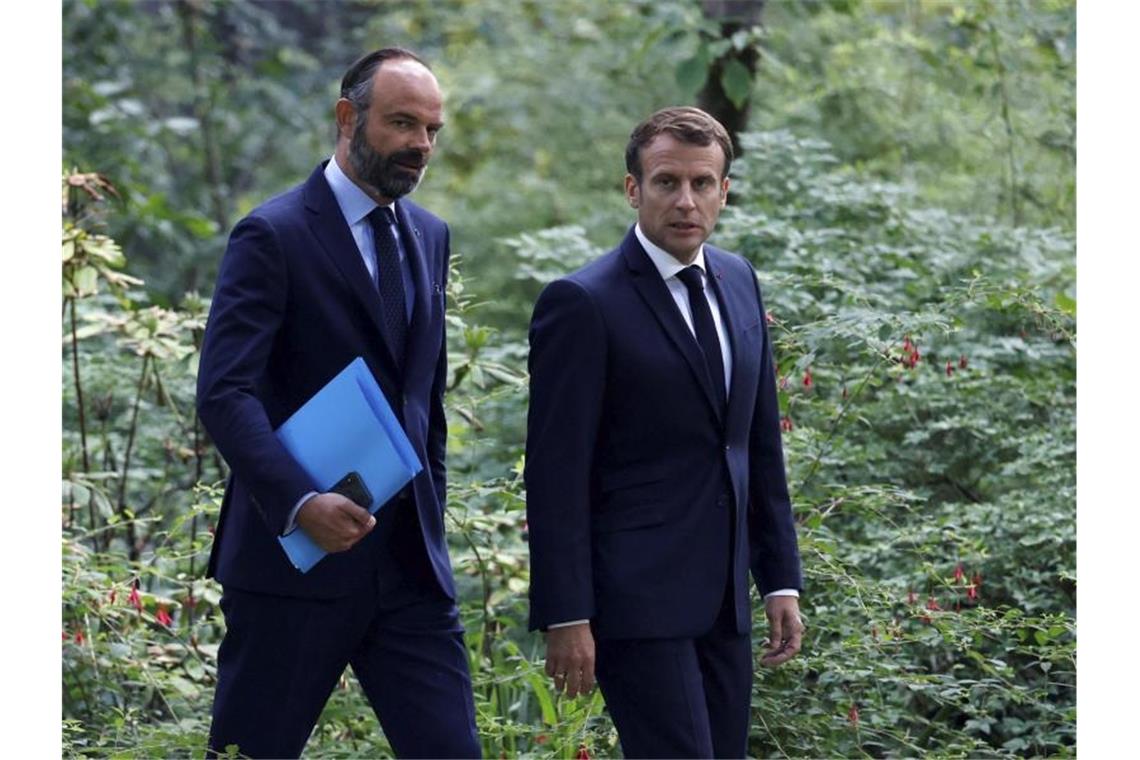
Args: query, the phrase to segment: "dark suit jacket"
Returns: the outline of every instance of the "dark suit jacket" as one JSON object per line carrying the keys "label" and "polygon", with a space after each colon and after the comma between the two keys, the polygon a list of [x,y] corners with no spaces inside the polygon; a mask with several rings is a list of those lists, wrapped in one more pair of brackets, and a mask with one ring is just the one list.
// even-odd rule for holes
{"label": "dark suit jacket", "polygon": [[323,175],[323,164],[301,185],[264,203],[236,225],[221,265],[203,345],[198,378],[198,411],[203,423],[231,469],[210,559],[209,574],[225,584],[248,590],[306,597],[343,596],[370,578],[380,535],[375,530],[349,551],[328,556],[305,575],[292,568],[278,542],[293,505],[315,486],[271,432],[354,358],[362,355],[400,421],[425,468],[411,483],[426,553],[441,590],[455,597],[444,533],[446,423],[442,406],[447,363],[444,336],[445,287],[449,255],[449,230],[444,222],[406,199],[396,202],[397,219],[412,266],[415,294],[405,357],[397,362],[385,343],[380,301],[345,219]]}
{"label": "dark suit jacket", "polygon": [[742,634],[750,629],[747,574],[750,568],[761,593],[803,585],[783,462],[773,364],[761,299],[754,271],[742,257],[705,245],[706,262],[731,344],[733,361],[727,415],[717,410],[702,353],[660,275],[631,229],[620,247],[544,289],[535,307],[530,332],[531,391],[525,476],[531,553],[530,628],[590,617],[596,636],[615,638],[695,637],[710,630],[731,580],[737,628]]}

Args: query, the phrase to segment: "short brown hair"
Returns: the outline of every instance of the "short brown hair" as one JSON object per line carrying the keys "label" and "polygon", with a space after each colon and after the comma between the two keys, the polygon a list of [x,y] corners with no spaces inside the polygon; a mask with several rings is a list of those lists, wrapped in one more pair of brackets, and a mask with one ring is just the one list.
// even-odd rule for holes
{"label": "short brown hair", "polygon": [[640,161],[640,151],[661,134],[666,133],[685,143],[707,146],[715,141],[721,148],[725,159],[721,178],[727,176],[734,154],[730,138],[724,127],[713,117],[701,109],[693,107],[667,107],[656,112],[635,127],[630,136],[625,155],[627,170],[639,184],[643,176]]}

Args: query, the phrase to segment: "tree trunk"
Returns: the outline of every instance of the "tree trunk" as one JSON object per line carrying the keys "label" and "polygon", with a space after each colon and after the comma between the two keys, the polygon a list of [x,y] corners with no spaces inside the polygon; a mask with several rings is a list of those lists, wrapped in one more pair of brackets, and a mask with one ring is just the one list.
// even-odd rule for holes
{"label": "tree trunk", "polygon": [[[725,92],[721,81],[724,68],[734,59],[744,66],[753,80],[760,60],[760,52],[756,44],[748,44],[740,50],[733,46],[711,64],[706,82],[698,95],[698,105],[721,122],[729,133],[735,154],[739,155],[742,150],[737,136],[747,128],[751,102],[749,97],[738,108]],[[719,23],[721,39],[729,39],[740,30],[748,30],[760,23],[765,0],[702,0],[702,9],[706,18]]]}

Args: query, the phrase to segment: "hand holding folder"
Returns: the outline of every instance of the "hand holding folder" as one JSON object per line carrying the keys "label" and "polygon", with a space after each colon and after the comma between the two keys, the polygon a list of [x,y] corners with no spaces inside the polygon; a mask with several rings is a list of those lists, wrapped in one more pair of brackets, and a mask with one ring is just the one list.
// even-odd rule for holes
{"label": "hand holding folder", "polygon": [[[363,359],[358,357],[327,384],[275,431],[276,436],[312,479],[316,491],[332,491],[348,473],[354,473],[364,487],[362,493],[372,498],[369,504],[360,504],[374,514],[421,470],[422,466],[404,432]],[[306,572],[327,554],[299,527],[278,539],[290,560],[299,571]]]}

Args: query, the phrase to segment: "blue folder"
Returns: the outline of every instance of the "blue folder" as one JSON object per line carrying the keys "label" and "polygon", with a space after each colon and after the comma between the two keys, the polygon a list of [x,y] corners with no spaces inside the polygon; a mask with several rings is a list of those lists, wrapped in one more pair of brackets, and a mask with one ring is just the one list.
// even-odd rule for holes
{"label": "blue folder", "polygon": [[[363,359],[358,357],[321,389],[275,431],[276,436],[311,478],[317,491],[326,492],[350,471],[358,472],[373,499],[367,508],[373,514],[421,471],[422,466],[401,426]],[[301,527],[278,539],[293,565],[304,574],[327,554]]]}

